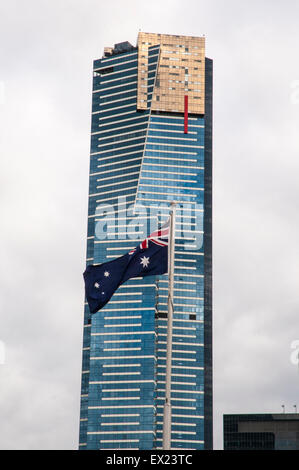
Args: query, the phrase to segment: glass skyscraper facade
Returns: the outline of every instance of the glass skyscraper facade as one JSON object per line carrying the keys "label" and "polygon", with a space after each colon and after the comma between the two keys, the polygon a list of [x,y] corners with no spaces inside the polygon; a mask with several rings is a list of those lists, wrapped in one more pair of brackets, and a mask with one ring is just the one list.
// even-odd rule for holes
{"label": "glass skyscraper facade", "polygon": [[223,415],[224,446],[224,450],[299,450],[299,415],[296,413],[287,413],[269,414],[257,414]]}
{"label": "glass skyscraper facade", "polygon": [[[136,48],[127,42],[105,49],[103,57],[94,63],[87,254],[87,264],[100,264],[127,253],[168,218],[171,201],[177,202],[175,257],[173,354],[172,371],[172,449],[212,449],[212,60],[205,58],[205,38],[139,33]],[[162,428],[165,379],[168,277],[164,275],[132,279],[122,285],[103,309],[92,316],[85,302],[83,348],[80,430],[79,449],[158,449],[162,447]]]}

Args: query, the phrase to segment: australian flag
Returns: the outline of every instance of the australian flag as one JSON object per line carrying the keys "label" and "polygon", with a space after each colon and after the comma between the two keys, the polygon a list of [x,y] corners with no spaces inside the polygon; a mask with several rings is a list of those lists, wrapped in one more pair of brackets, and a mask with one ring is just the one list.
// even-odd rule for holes
{"label": "australian flag", "polygon": [[169,221],[158,230],[154,232],[139,245],[128,253],[109,262],[104,263],[100,265],[89,265],[84,273],[85,289],[86,296],[89,307],[91,313],[95,313],[103,307],[110,299],[119,286],[129,279],[137,277],[143,277],[152,275],[165,274],[168,270],[168,249],[169,227]]}

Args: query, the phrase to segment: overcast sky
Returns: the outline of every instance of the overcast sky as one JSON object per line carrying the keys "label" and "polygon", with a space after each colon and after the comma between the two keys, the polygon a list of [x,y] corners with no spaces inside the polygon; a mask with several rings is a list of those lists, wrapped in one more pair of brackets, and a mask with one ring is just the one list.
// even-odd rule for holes
{"label": "overcast sky", "polygon": [[215,448],[222,448],[222,413],[280,412],[282,403],[290,413],[294,404],[299,404],[299,370],[290,360],[292,341],[299,340],[299,243],[298,207],[299,203],[299,60],[299,4],[293,0],[150,0],[8,0],[2,0],[0,7],[0,185],[1,223],[0,268],[0,341],[6,345],[6,364],[0,366],[0,449],[76,449],[78,442],[79,407],[83,310],[83,279],[86,239],[92,73],[92,60],[101,56],[104,46],[127,40],[135,45],[138,31],[200,36],[205,33],[207,40],[207,56],[214,59],[214,388]]}

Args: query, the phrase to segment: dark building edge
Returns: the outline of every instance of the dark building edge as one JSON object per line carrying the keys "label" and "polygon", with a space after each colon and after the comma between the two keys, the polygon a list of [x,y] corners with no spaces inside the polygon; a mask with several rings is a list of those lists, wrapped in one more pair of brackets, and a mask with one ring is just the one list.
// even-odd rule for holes
{"label": "dark building edge", "polygon": [[205,210],[204,215],[204,275],[205,279],[204,290],[204,363],[205,367],[204,372],[204,446],[205,450],[213,450],[213,366],[212,343],[212,174],[213,166],[212,153],[213,105],[213,61],[207,57],[205,60],[205,155],[205,169],[204,184],[205,188],[204,205]]}
{"label": "dark building edge", "polygon": [[255,422],[274,421],[274,418],[272,414],[245,414],[243,415],[223,415],[223,449],[226,451],[251,450],[275,450],[275,434],[272,432],[238,432],[238,424],[241,422],[251,421]]}
{"label": "dark building edge", "polygon": [[[84,442],[87,443],[87,430],[85,422],[82,422],[81,419],[88,418],[88,398],[82,398],[82,395],[88,395],[89,391],[89,372],[83,374],[83,371],[90,367],[90,347],[91,337],[89,328],[86,330],[87,325],[91,325],[92,320],[92,316],[87,305],[85,305],[86,299],[84,294],[84,308],[83,321],[82,344],[81,374],[81,386],[79,428],[79,439],[78,450],[82,450],[80,445],[82,442],[82,438],[84,434]],[[88,193],[87,197],[88,203],[87,211],[89,217],[90,213],[89,200],[90,188],[91,160],[92,144],[91,137],[90,140],[89,165],[88,182]],[[89,248],[88,218],[87,221],[86,234],[87,240],[86,245],[85,264],[88,265],[86,260],[90,257]],[[97,60],[93,60],[93,65],[92,92],[95,88],[95,80],[94,73],[97,66]],[[92,101],[91,108],[90,137],[93,131],[92,113],[94,110],[94,105]],[[86,401],[86,405],[85,410],[83,410],[84,401]]]}

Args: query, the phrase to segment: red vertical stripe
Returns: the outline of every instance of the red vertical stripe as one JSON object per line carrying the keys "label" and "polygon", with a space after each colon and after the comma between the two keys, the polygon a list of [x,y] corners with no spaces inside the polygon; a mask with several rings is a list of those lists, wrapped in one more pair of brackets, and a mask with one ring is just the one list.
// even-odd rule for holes
{"label": "red vertical stripe", "polygon": [[185,95],[184,98],[184,133],[187,134],[188,132],[188,95]]}

